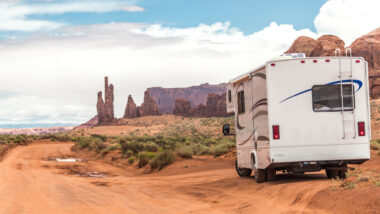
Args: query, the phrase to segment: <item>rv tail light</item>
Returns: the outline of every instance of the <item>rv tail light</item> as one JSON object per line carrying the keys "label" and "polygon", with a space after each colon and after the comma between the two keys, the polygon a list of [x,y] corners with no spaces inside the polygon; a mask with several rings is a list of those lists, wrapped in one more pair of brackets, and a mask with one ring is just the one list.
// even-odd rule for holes
{"label": "rv tail light", "polygon": [[357,60],[354,62],[359,63],[360,63],[360,60]]}
{"label": "rv tail light", "polygon": [[317,60],[313,60],[313,63],[317,63]]}
{"label": "rv tail light", "polygon": [[304,63],[305,63],[305,60],[302,60],[299,62]]}
{"label": "rv tail light", "polygon": [[330,59],[327,59],[324,61],[329,62],[330,62]]}
{"label": "rv tail light", "polygon": [[365,123],[363,122],[358,122],[358,132],[359,136],[365,136]]}
{"label": "rv tail light", "polygon": [[272,128],[273,135],[273,139],[278,140],[276,139],[280,139],[279,125],[273,125]]}
{"label": "rv tail light", "polygon": [[275,66],[275,63],[272,63],[271,65],[272,67]]}

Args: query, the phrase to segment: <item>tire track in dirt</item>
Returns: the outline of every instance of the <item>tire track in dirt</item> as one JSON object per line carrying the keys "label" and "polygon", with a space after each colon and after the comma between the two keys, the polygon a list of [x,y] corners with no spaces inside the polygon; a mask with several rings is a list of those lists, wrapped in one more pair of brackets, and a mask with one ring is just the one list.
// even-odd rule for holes
{"label": "tire track in dirt", "polygon": [[[277,181],[259,184],[255,183],[253,177],[247,178],[238,178],[233,168],[232,160],[215,159],[205,160],[187,160],[179,161],[159,172],[149,174],[137,175],[122,168],[112,166],[101,161],[92,160],[79,162],[55,162],[53,157],[74,157],[78,154],[71,151],[72,143],[34,143],[27,146],[20,146],[10,151],[0,164],[0,213],[72,213],[76,214],[97,213],[223,213],[329,213],[328,208],[317,202],[325,200],[335,200],[325,193],[335,195],[336,193],[329,193],[331,181],[326,179],[323,172],[304,175],[279,175]],[[103,174],[105,177],[82,176]],[[349,214],[351,210],[340,210]],[[191,167],[184,168],[184,164]]]}

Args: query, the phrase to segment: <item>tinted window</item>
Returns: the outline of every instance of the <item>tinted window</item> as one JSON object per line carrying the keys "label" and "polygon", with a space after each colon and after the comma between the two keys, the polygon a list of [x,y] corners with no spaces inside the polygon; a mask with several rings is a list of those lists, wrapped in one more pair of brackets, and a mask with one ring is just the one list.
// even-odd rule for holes
{"label": "tinted window", "polygon": [[238,94],[238,112],[239,114],[244,113],[245,113],[245,104],[244,95],[244,91],[239,91]]}
{"label": "tinted window", "polygon": [[231,94],[231,90],[228,90],[228,102],[231,102],[232,99]]}
{"label": "tinted window", "polygon": [[[342,111],[342,99],[340,85],[319,85],[317,86],[313,86],[312,90],[313,102],[313,110],[317,112],[332,111]],[[349,110],[353,110],[354,103],[354,97],[350,97],[353,93],[354,88],[351,83],[342,85],[343,93],[343,110],[347,111]]]}

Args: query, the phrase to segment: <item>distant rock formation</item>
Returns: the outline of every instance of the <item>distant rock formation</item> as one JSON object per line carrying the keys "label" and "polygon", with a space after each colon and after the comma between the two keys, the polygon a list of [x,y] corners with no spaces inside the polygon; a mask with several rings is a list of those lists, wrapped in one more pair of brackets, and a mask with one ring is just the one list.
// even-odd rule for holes
{"label": "distant rock formation", "polygon": [[177,98],[175,101],[175,107],[173,111],[174,116],[175,115],[182,116],[191,116],[191,112],[192,110],[191,105],[189,101],[184,99],[185,98]]}
{"label": "distant rock formation", "polygon": [[350,47],[352,51],[353,56],[363,56],[368,63],[369,70],[370,90],[371,97],[376,98],[380,98],[380,28],[379,28],[357,39],[352,43]]}
{"label": "distant rock formation", "polygon": [[134,118],[138,117],[137,107],[131,95],[129,95],[128,98],[127,104],[125,109],[124,118]]}
{"label": "distant rock formation", "polygon": [[189,101],[184,99],[185,98],[180,98],[176,99],[175,104],[175,109],[173,110],[173,114],[176,115],[180,116],[201,117],[223,117],[228,116],[231,114],[227,114],[226,105],[226,93],[220,95],[214,93],[210,93],[207,97],[206,105],[202,104],[200,104],[192,109]]}
{"label": "distant rock formation", "polygon": [[206,83],[198,86],[193,86],[185,88],[168,88],[156,87],[148,88],[151,96],[155,101],[157,105],[159,112],[169,114],[173,113],[175,106],[175,100],[178,98],[183,98],[189,101],[192,107],[198,106],[200,104],[206,105],[207,97],[209,93],[221,94],[226,92],[226,84],[224,83],[216,85],[211,85]]}
{"label": "distant rock formation", "polygon": [[58,133],[67,132],[71,131],[74,127],[50,127],[48,128],[5,128],[0,128],[0,135],[6,134],[15,135],[19,135],[23,134],[30,135],[38,135],[49,134]]}
{"label": "distant rock formation", "polygon": [[141,112],[140,116],[154,115],[158,115],[160,114],[157,106],[155,100],[151,97],[149,89],[144,92],[144,101],[141,106]]}
{"label": "distant rock formation", "polygon": [[96,126],[99,122],[97,114],[96,116],[95,116],[88,121],[75,127],[74,130],[77,130],[91,127]]}
{"label": "distant rock formation", "polygon": [[295,40],[291,46],[285,53],[305,53],[307,57],[332,56],[334,56],[335,52],[335,51],[338,47],[342,51],[344,50],[345,44],[341,39],[336,36],[330,35],[324,35],[315,40],[309,37],[303,36],[299,37]]}
{"label": "distant rock formation", "polygon": [[210,94],[209,94],[207,98],[206,109],[206,117],[211,117],[215,116],[218,117],[227,116],[226,101],[226,93],[224,93],[220,95],[212,93]]}
{"label": "distant rock formation", "polygon": [[103,101],[102,94],[100,90],[98,93],[97,108],[98,124],[100,125],[104,125],[111,124],[115,121],[114,112],[114,108],[113,104],[114,100],[114,87],[111,83],[111,85],[108,84],[108,77],[105,77],[105,101]]}
{"label": "distant rock formation", "polygon": [[151,115],[160,115],[160,113],[157,106],[155,101],[150,95],[149,89],[144,92],[144,101],[141,105],[136,107],[136,104],[135,104],[131,95],[129,95],[127,104],[125,109],[125,113],[123,118],[133,118]]}

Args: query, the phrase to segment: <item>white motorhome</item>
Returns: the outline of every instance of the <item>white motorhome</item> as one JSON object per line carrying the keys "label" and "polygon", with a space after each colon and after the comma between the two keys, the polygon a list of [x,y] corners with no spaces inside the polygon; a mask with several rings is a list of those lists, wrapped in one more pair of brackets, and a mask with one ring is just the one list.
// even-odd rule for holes
{"label": "white motorhome", "polygon": [[[368,73],[367,62],[361,57],[350,57],[351,50],[346,50],[346,57],[340,55],[340,50],[336,50],[336,56],[326,57],[306,57],[302,54],[282,55],[253,70],[230,81],[227,87],[227,111],[235,114],[236,140],[237,154],[236,169],[239,176],[250,176],[253,169],[257,183],[274,180],[277,171],[300,173],[325,170],[328,178],[339,176],[345,178],[348,164],[360,164],[370,158],[370,105],[368,87]],[[229,133],[229,124],[223,126],[223,131],[227,136]]]}

